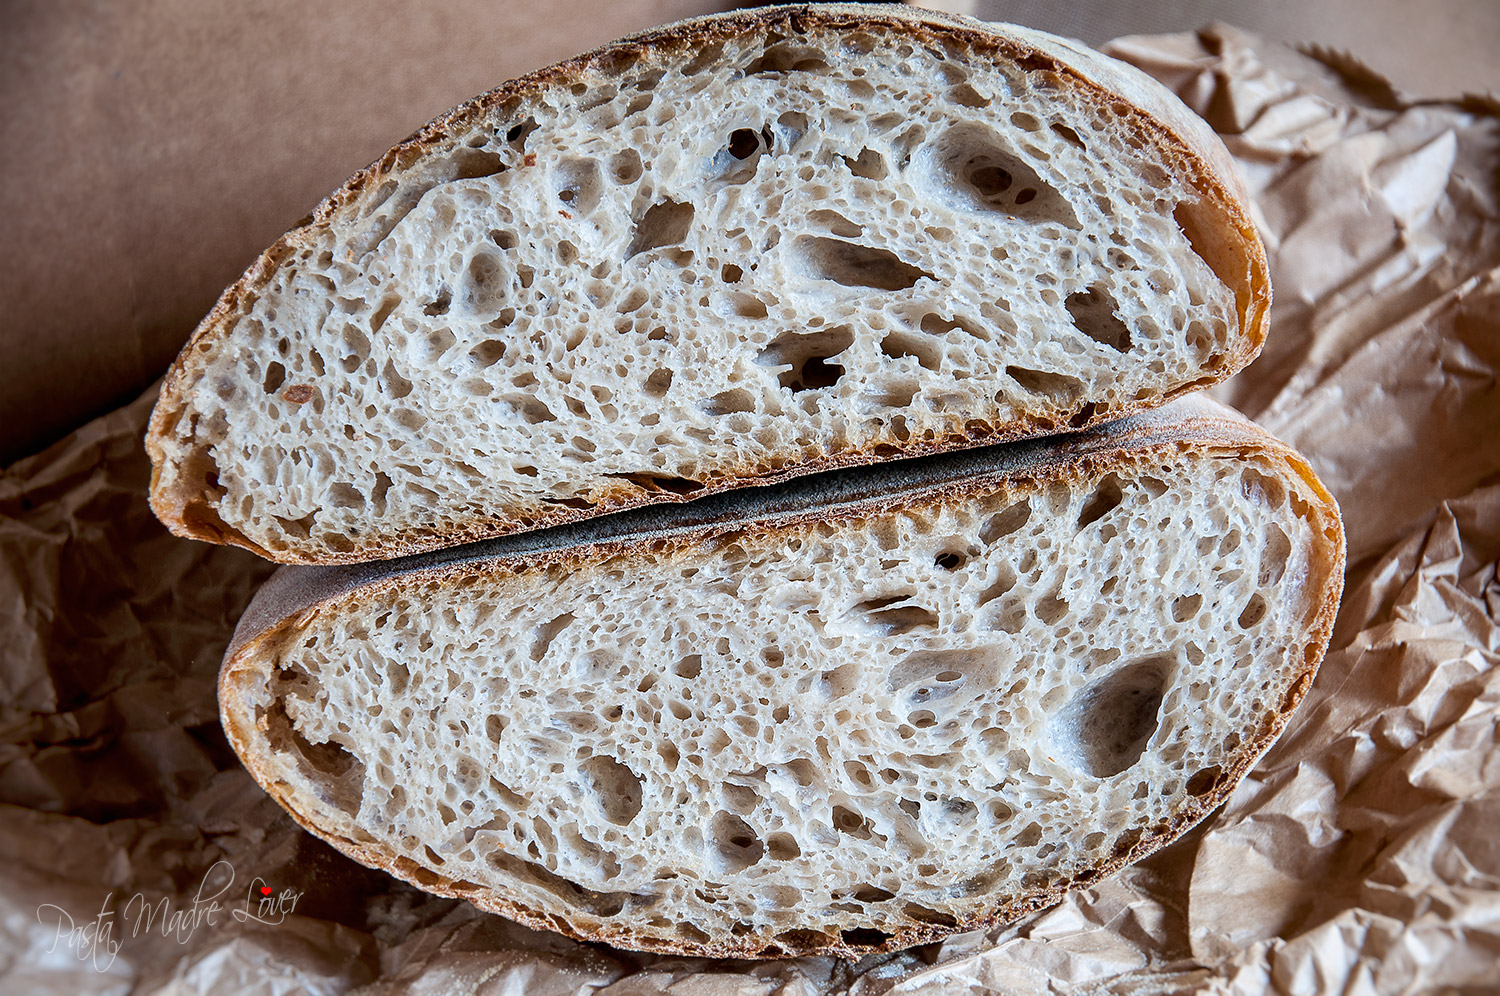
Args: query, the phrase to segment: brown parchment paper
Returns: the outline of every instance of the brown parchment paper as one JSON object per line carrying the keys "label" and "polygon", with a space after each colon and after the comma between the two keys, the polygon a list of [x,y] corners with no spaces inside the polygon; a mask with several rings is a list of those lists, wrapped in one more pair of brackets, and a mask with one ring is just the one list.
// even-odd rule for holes
{"label": "brown parchment paper", "polygon": [[[140,446],[150,396],[94,422],[0,476],[0,908],[0,993],[116,993],[805,994],[826,993],[1483,993],[1500,991],[1500,516],[1500,227],[1497,223],[1498,108],[1482,99],[1410,102],[1346,54],[1295,52],[1222,27],[1192,35],[1122,39],[1111,50],[1166,82],[1222,134],[1252,187],[1278,293],[1266,354],[1219,393],[1303,450],[1340,500],[1349,524],[1350,578],[1330,656],[1286,735],[1219,811],[1168,850],[1012,927],[862,961],[721,962],[639,955],[537,933],[359,867],[301,831],[255,787],[226,746],[217,723],[212,681],[236,617],[270,567],[251,555],[170,538],[145,508],[148,466]],[[161,913],[142,930],[144,904]],[[264,888],[281,907],[257,906]]]}

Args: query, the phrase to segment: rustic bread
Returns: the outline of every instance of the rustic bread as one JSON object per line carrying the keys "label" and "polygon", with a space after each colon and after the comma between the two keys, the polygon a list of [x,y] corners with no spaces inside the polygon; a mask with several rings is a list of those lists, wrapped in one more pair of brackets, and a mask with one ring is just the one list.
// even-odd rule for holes
{"label": "rustic bread", "polygon": [[153,509],[178,534],[244,546],[281,562],[352,562],[412,552],[818,470],[1096,425],[1225,378],[1255,356],[1263,339],[1270,286],[1240,184],[1218,139],[1166,91],[1137,71],[1034,31],[895,7],[833,6],[747,11],[659,28],[507,84],[446,114],[347,182],[304,224],[275,243],[221,299],[168,373],[149,429]]}
{"label": "rustic bread", "polygon": [[1180,403],[1057,443],[1023,443],[734,493],[676,509],[649,509],[392,564],[283,569],[258,595],[227,652],[219,693],[226,735],[255,777],[304,826],[362,862],[525,923],[624,947],[719,956],[861,955],[1015,918],[1161,847],[1218,805],[1283,728],[1311,681],[1329,635],[1341,585],[1344,537],[1333,501],[1296,453],[1215,405]]}

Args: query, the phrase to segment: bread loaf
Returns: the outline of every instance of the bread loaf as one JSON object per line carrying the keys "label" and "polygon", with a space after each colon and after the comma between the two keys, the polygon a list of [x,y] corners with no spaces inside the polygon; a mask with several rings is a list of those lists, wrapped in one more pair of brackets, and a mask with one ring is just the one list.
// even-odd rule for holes
{"label": "bread loaf", "polygon": [[1217,137],[1164,89],[1133,69],[1039,32],[890,6],[825,5],[741,12],[662,27],[506,84],[444,115],[354,177],[254,263],[204,321],[167,376],[149,429],[153,509],[177,534],[243,546],[284,563],[336,563],[387,557],[820,470],[1095,425],[1220,380],[1250,361],[1263,341],[1270,286],[1240,184]]}
{"label": "bread loaf", "polygon": [[1161,847],[1218,805],[1277,735],[1311,682],[1329,635],[1342,581],[1343,536],[1333,501],[1297,454],[1216,405],[1181,403],[1058,443],[1027,443],[802,480],[803,488],[750,489],[675,510],[650,509],[393,564],[284,569],[258,596],[234,637],[219,683],[224,730],[250,772],[301,824],[360,861],[528,924],[623,947],[717,956],[862,955],[1014,919]]}

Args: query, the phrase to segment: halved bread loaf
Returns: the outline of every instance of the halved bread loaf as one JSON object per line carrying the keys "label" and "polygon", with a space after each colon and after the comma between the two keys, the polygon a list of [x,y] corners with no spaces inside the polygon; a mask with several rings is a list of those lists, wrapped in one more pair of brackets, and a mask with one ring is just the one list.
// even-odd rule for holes
{"label": "halved bread loaf", "polygon": [[529,924],[624,947],[723,956],[860,955],[1013,919],[1161,847],[1218,805],[1287,723],[1325,651],[1342,580],[1343,536],[1335,504],[1297,454],[1216,406],[1182,403],[1053,445],[1026,443],[721,496],[677,511],[654,509],[389,565],[283,570],[262,590],[238,629],[219,681],[224,730],[251,772],[300,823],[360,861]]}
{"label": "halved bread loaf", "polygon": [[740,12],[656,29],[505,85],[450,112],[355,176],[259,259],[205,320],[168,375],[149,429],[153,509],[177,534],[244,546],[280,562],[333,563],[387,557],[807,472],[1099,424],[1228,377],[1260,349],[1269,295],[1265,261],[1231,163],[1213,133],[1164,89],[1132,69],[1038,32],[901,8],[829,5]]}

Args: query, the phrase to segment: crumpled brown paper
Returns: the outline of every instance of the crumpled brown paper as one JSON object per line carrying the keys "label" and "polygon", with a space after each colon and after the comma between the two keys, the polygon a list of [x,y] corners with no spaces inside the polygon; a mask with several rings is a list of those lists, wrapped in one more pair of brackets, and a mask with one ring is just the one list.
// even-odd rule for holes
{"label": "crumpled brown paper", "polygon": [[[850,964],[827,958],[753,964],[638,955],[535,932],[357,866],[297,828],[242,771],[217,728],[212,679],[235,619],[269,568],[250,554],[169,538],[145,508],[147,465],[139,444],[150,398],[118,410],[0,476],[0,835],[0,991],[35,993],[427,993],[780,994],[990,991],[1012,993],[1478,993],[1500,989],[1500,553],[1500,228],[1497,224],[1498,110],[1482,101],[1413,104],[1339,53],[1299,54],[1220,27],[1194,35],[1120,40],[1112,51],[1163,80],[1222,132],[1252,188],[1278,294],[1265,355],[1219,393],[1304,451],[1342,503],[1350,532],[1350,578],[1331,652],[1289,731],[1220,811],[1169,849],[1041,914],[1005,929]],[[134,935],[146,903],[164,914]]]}

